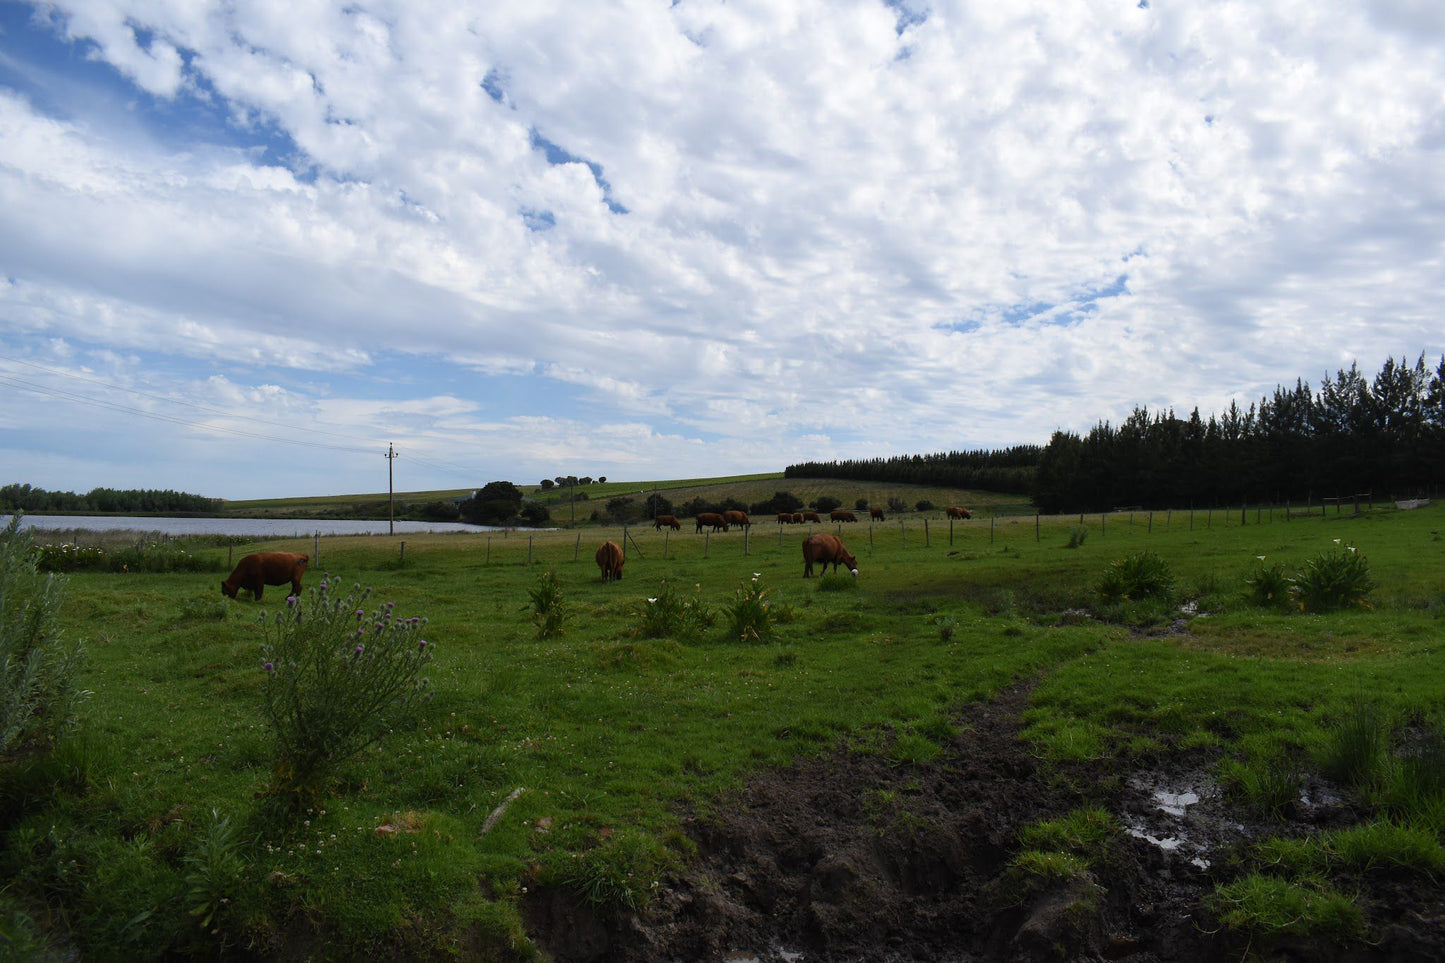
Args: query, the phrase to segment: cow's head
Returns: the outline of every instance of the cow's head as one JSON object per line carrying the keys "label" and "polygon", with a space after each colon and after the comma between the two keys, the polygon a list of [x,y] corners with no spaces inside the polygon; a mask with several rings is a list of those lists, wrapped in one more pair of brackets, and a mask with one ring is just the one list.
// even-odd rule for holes
{"label": "cow's head", "polygon": [[238,588],[229,584],[228,580],[221,580],[221,590],[225,596],[232,598],[236,598]]}

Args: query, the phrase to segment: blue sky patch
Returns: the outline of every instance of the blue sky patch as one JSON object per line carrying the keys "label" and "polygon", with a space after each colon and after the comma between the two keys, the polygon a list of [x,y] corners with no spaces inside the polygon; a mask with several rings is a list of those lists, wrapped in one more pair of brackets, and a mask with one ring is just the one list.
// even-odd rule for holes
{"label": "blue sky patch", "polygon": [[554,165],[561,165],[571,163],[581,163],[588,167],[595,181],[603,193],[604,202],[613,213],[622,214],[629,213],[628,209],[614,200],[611,195],[611,186],[604,176],[601,165],[572,153],[546,138],[535,128],[531,128],[529,132],[533,149],[541,149],[548,163]]}

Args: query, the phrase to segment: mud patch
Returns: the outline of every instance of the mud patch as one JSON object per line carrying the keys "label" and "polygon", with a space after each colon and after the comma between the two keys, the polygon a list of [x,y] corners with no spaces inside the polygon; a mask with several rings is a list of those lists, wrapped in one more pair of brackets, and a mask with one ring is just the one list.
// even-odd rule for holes
{"label": "mud patch", "polygon": [[[893,963],[1059,960],[1200,961],[1240,957],[1250,949],[1246,940],[1228,933],[1203,912],[1204,897],[1239,870],[1229,852],[1259,836],[1311,832],[1311,815],[1332,823],[1343,817],[1324,789],[1309,785],[1296,827],[1242,823],[1212,779],[1209,760],[1178,761],[1133,776],[1100,770],[1044,774],[1018,737],[1032,685],[1018,683],[987,704],[968,707],[958,715],[959,730],[938,758],[925,765],[899,765],[886,755],[842,751],[757,775],[733,798],[717,801],[713,817],[684,819],[698,854],[640,916],[604,923],[555,892],[535,898],[529,913],[533,938],[559,962],[668,963],[699,960],[770,963],[866,960]],[[1125,830],[1088,871],[1053,880],[1030,877],[1021,885],[1014,861],[1021,829],[1085,806],[1106,806]],[[1381,944],[1343,948],[1296,947],[1305,957],[1344,960],[1442,958],[1441,895],[1407,894],[1378,884],[1369,906]]]}

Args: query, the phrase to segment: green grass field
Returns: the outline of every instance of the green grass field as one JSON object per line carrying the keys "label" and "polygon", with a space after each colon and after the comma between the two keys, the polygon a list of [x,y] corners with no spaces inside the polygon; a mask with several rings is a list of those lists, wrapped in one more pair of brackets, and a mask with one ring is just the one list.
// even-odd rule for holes
{"label": "green grass field", "polygon": [[[836,526],[859,559],[860,577],[802,578],[801,528],[758,522],[748,535],[627,530],[625,579],[603,585],[591,556],[602,538],[624,541],[622,529],[323,539],[307,585],[326,577],[371,587],[400,614],[427,617],[436,695],[420,716],[347,764],[319,807],[296,824],[268,821],[258,796],[270,776],[270,746],[260,711],[260,618],[284,605],[285,589],[268,589],[264,603],[223,599],[216,589],[230,559],[252,550],[314,551],[312,539],[194,549],[213,562],[211,574],[79,574],[70,576],[63,622],[87,647],[82,728],[49,759],[13,766],[4,800],[3,909],[94,960],[259,951],[303,955],[325,943],[338,958],[372,953],[529,955],[518,905],[525,887],[559,882],[634,906],[690,851],[677,823],[683,811],[709,812],[751,771],[844,744],[916,765],[952,730],[953,711],[1021,679],[1037,679],[1024,737],[1050,766],[1092,761],[1118,771],[1140,758],[1200,749],[1246,773],[1282,752],[1322,753],[1329,728],[1366,695],[1397,725],[1439,718],[1445,678],[1440,617],[1445,611],[1445,511],[1384,509],[1286,522],[1282,513],[1186,512],[1054,518],[992,517]],[[1376,586],[1369,606],[1323,615],[1252,605],[1246,580],[1265,558],[1292,568],[1347,544],[1366,554]],[[1167,599],[1101,603],[1096,587],[1109,564],[1145,550],[1160,556],[1175,577]],[[644,609],[664,592],[696,601],[714,620],[694,636],[646,638]],[[767,592],[773,642],[745,641],[729,632],[729,609],[759,585]],[[563,595],[561,635],[539,640],[528,595],[552,571]],[[1439,837],[1445,807],[1428,801],[1394,816]],[[752,480],[766,498],[786,480]],[[1386,819],[1387,799],[1366,798]]]}

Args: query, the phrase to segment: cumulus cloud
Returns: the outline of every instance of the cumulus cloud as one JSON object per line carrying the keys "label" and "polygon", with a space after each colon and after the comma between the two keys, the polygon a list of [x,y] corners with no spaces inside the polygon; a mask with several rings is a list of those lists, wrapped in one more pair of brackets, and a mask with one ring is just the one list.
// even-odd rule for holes
{"label": "cumulus cloud", "polygon": [[[0,102],[0,353],[37,359],[110,349],[141,354],[134,376],[203,382],[216,369],[239,391],[275,384],[364,437],[403,431],[419,443],[483,450],[497,475],[549,474],[548,459],[680,475],[778,468],[789,461],[1044,441],[1055,427],[1081,429],[1140,404],[1210,409],[1358,358],[1367,370],[1391,353],[1443,350],[1433,306],[1442,254],[1445,25],[1436,5],[1412,1],[1171,4],[843,0],[578,4],[158,4],[133,0],[53,0],[6,35]],[[20,49],[27,35],[84,55],[114,78],[79,77]]]}

